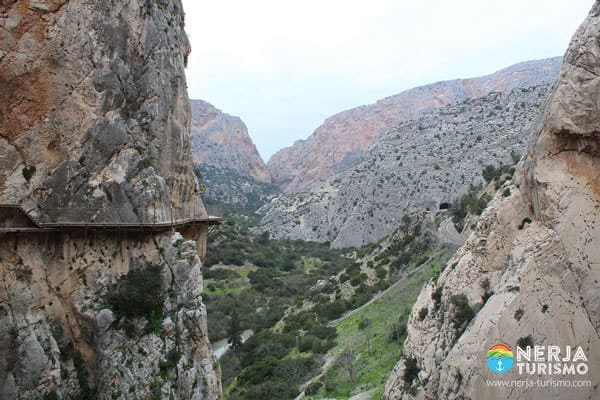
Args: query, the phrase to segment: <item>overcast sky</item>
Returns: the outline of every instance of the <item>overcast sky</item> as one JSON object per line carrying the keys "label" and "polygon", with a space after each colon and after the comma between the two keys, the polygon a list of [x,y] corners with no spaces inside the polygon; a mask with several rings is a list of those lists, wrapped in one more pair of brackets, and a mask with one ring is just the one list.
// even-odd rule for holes
{"label": "overcast sky", "polygon": [[265,162],[277,150],[307,137],[329,116],[349,108],[369,103],[413,87],[441,80],[484,75],[521,61],[551,57],[563,54],[572,35],[593,4],[593,0],[368,0],[309,0],[297,1],[275,0],[223,0],[211,1],[183,0],[186,17],[186,29],[193,49],[186,72],[190,98],[206,100],[227,113],[242,117]]}

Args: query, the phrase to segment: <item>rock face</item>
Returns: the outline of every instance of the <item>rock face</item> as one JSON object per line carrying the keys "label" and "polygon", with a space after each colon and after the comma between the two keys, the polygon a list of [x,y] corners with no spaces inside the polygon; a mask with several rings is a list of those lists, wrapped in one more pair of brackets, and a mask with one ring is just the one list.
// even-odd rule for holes
{"label": "rock face", "polygon": [[[54,393],[60,399],[76,398],[87,399],[101,398],[216,399],[220,394],[220,378],[207,336],[205,308],[201,301],[202,279],[200,258],[195,240],[185,240],[179,233],[158,235],[118,235],[98,233],[86,237],[82,235],[52,234],[3,235],[0,247],[2,269],[0,295],[0,379],[0,399],[37,399]],[[109,307],[109,292],[127,271],[137,271],[158,264],[162,311],[153,316],[153,328],[146,318],[118,319]]]}
{"label": "rock face", "polygon": [[491,92],[509,92],[515,89],[552,83],[555,79],[562,59],[558,58],[520,63],[487,76],[477,78],[446,81],[415,88],[381,100],[374,104],[358,107],[335,115],[329,118],[306,140],[296,142],[293,146],[280,150],[269,161],[267,165],[274,183],[288,192],[306,191],[315,182],[332,176],[357,160],[363,152],[367,150],[375,139],[401,123],[433,111],[450,104],[485,96]]}
{"label": "rock face", "polygon": [[[600,224],[600,110],[597,98],[600,88],[600,2],[597,1],[586,19],[575,34],[565,55],[560,74],[538,121],[531,150],[521,164],[516,178],[507,184],[512,194],[505,198],[500,195],[493,199],[474,232],[435,282],[424,288],[415,304],[409,323],[404,355],[387,381],[384,399],[504,399],[508,398],[535,399],[598,398],[600,391]],[[584,375],[519,375],[516,367],[502,375],[495,375],[485,367],[485,352],[494,343],[505,343],[515,351],[519,340],[536,345],[581,346],[588,360],[589,372]],[[517,379],[589,380],[590,387],[489,387],[485,381]],[[458,309],[452,295],[464,294],[475,313],[466,326],[458,329],[452,321]],[[405,385],[406,361],[416,359],[420,384]],[[417,316],[422,307],[430,311],[424,319]],[[488,287],[486,296],[482,287]]]}
{"label": "rock face", "polygon": [[56,221],[59,216],[65,221],[127,222],[168,220],[193,210],[200,215],[205,213],[195,193],[197,189],[192,167],[189,137],[190,108],[185,85],[184,62],[190,49],[183,27],[183,11],[179,1],[150,2],[139,0],[126,3],[55,0],[27,1],[4,1],[0,7],[1,29],[0,34],[0,101],[3,105],[0,118],[0,203],[23,203],[41,220]]}
{"label": "rock face", "polygon": [[247,127],[241,119],[222,112],[207,102],[200,100],[191,100],[192,116],[192,151],[194,162],[199,164],[233,171],[240,175],[249,177],[261,182],[270,183],[270,175],[265,165],[248,133]]}
{"label": "rock face", "polygon": [[[136,223],[205,215],[192,167],[190,139],[190,107],[186,92],[184,65],[189,47],[183,27],[183,11],[180,1],[147,1],[11,0],[0,2],[0,102],[0,204],[21,204],[39,222]],[[0,233],[0,399],[28,399],[215,399],[221,396],[219,369],[213,358],[206,331],[206,315],[200,294],[202,290],[201,262],[207,231],[202,225],[171,233],[102,231],[19,233]],[[125,315],[115,307],[112,294],[128,275],[155,270],[152,313]],[[148,293],[136,286],[124,303],[139,304]]]}
{"label": "rock face", "polygon": [[512,164],[525,149],[536,116],[548,92],[548,85],[517,89],[504,93],[491,93],[484,97],[447,106],[399,125],[378,139],[353,166],[335,175],[320,186],[315,184],[312,191],[278,196],[262,209],[261,229],[269,232],[272,237],[331,242],[332,247],[341,248],[374,242],[397,229],[404,214],[419,209],[437,210],[441,203],[450,202],[466,192],[471,185],[483,182],[481,172],[485,165]]}

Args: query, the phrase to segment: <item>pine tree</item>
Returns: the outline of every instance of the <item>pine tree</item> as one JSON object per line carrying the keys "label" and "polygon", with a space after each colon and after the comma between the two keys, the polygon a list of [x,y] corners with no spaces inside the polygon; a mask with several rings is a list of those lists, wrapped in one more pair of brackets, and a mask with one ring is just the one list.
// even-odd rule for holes
{"label": "pine tree", "polygon": [[238,313],[236,309],[234,309],[231,316],[229,332],[229,337],[228,341],[234,349],[238,347],[242,344],[241,330],[239,318]]}

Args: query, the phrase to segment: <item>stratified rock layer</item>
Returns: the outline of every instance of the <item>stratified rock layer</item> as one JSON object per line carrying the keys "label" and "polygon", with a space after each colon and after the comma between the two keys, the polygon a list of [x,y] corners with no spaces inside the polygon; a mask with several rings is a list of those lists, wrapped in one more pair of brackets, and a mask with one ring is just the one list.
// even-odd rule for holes
{"label": "stratified rock layer", "polygon": [[[558,80],[538,121],[534,146],[520,166],[516,180],[507,184],[512,194],[505,198],[498,194],[483,215],[476,229],[437,280],[423,289],[415,305],[409,323],[404,355],[387,381],[384,399],[575,399],[596,399],[600,394],[600,107],[597,101],[600,85],[600,2],[596,2],[587,18],[575,34],[565,56]],[[516,366],[502,376],[492,373],[485,365],[485,352],[494,343],[505,343],[515,351],[518,341],[539,345],[580,346],[587,356],[589,371],[586,375],[519,375]],[[587,387],[495,387],[487,384],[489,380],[508,381],[517,380],[586,380],[592,383]],[[464,293],[475,313],[463,332],[452,321],[458,309],[451,296]],[[421,385],[405,386],[405,359],[416,358]],[[429,309],[428,315],[421,320],[417,314],[424,307]],[[432,297],[433,292],[442,294],[438,306]]]}

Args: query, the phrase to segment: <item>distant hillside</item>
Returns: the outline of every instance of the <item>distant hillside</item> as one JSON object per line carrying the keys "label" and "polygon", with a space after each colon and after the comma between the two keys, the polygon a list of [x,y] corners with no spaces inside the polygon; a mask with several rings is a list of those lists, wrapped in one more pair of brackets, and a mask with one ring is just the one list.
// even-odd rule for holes
{"label": "distant hillside", "polygon": [[438,109],[447,105],[485,96],[491,92],[509,92],[515,89],[547,84],[551,83],[555,80],[562,61],[560,56],[552,59],[523,62],[483,77],[446,81],[415,88],[378,101],[374,104],[362,106],[345,111],[328,118],[308,139],[296,142],[293,146],[280,150],[269,161],[267,166],[274,183],[287,192],[305,191],[315,182],[330,177],[353,163],[365,152],[375,139],[401,123]]}
{"label": "distant hillside", "polygon": [[548,92],[548,84],[529,88],[519,88],[507,93],[491,93],[482,98],[465,100],[461,103],[450,105],[399,125],[376,141],[353,166],[335,175],[309,192],[280,195],[260,210],[265,215],[261,222],[261,229],[269,232],[274,237],[330,242],[336,248],[358,246],[376,241],[397,229],[405,213],[424,208],[436,210],[442,202],[450,202],[467,192],[471,186],[484,182],[481,173],[485,165],[513,164],[526,147],[536,116]]}
{"label": "distant hillside", "polygon": [[207,102],[200,100],[191,100],[192,120],[191,132],[192,154],[195,163],[227,169],[260,182],[271,182],[270,175],[266,167],[248,133],[247,127],[241,119],[224,113]]}
{"label": "distant hillside", "polygon": [[240,212],[244,211],[252,213],[262,206],[280,191],[275,186],[267,182],[260,182],[255,179],[228,168],[215,166],[207,164],[197,164],[195,168],[201,180],[205,187],[205,191],[202,196],[204,203],[208,205],[216,205],[225,209],[225,212],[232,211]]}

